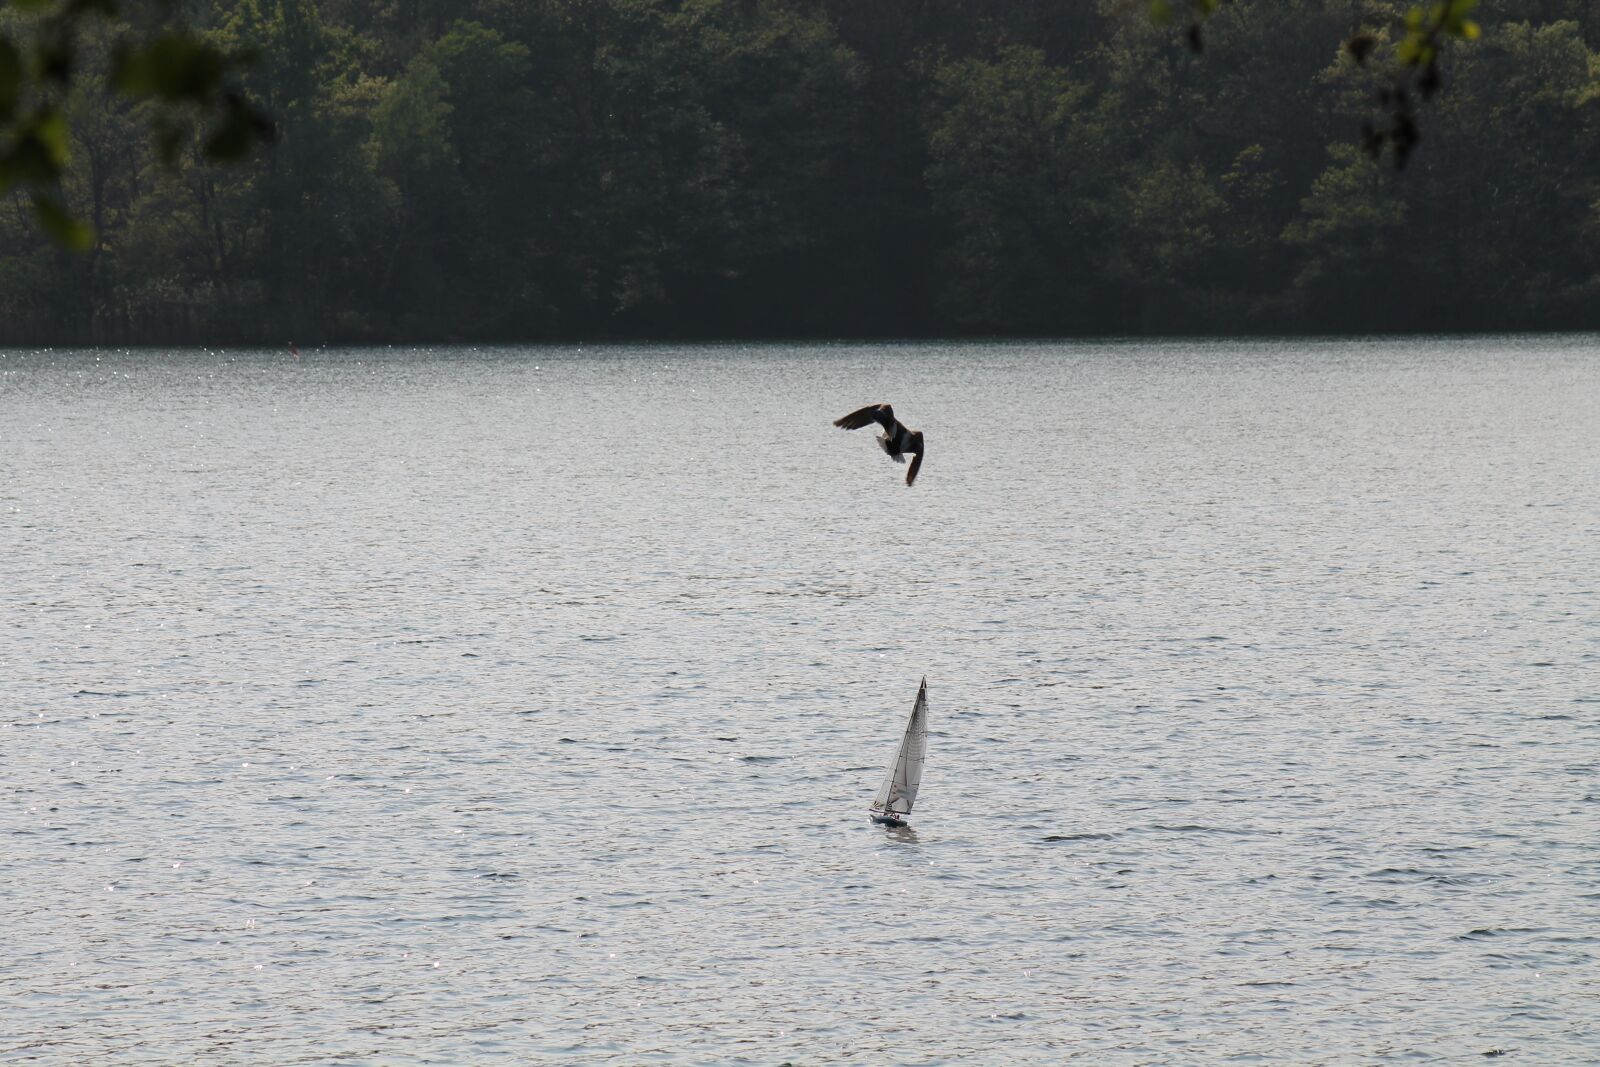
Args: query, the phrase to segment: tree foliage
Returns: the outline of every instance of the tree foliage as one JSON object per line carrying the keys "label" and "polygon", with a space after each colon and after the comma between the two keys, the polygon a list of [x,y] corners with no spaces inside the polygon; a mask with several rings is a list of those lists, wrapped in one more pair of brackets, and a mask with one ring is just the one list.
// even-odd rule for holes
{"label": "tree foliage", "polygon": [[[1174,0],[1164,27],[1142,0],[933,0],[917,5],[797,0],[199,0],[166,9],[65,0],[16,4],[0,8],[0,177],[0,339],[10,342],[488,340],[604,336],[700,336],[1587,327],[1600,326],[1600,13],[1586,0],[1493,0],[1412,7],[1383,0],[1236,0],[1195,6]],[[50,18],[74,8],[71,78],[46,78]],[[209,164],[262,137],[269,114],[277,144],[225,168]],[[1415,135],[1403,154],[1394,138],[1402,89]],[[1184,30],[1204,26],[1200,53]]]}

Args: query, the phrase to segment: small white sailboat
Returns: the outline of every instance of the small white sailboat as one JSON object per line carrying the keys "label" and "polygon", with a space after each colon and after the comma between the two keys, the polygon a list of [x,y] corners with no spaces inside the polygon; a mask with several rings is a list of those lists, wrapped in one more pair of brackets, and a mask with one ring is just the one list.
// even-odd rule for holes
{"label": "small white sailboat", "polygon": [[904,817],[910,814],[920,785],[927,742],[927,715],[926,680],[924,676],[902,740],[872,805],[872,822],[891,827],[905,827],[907,823]]}

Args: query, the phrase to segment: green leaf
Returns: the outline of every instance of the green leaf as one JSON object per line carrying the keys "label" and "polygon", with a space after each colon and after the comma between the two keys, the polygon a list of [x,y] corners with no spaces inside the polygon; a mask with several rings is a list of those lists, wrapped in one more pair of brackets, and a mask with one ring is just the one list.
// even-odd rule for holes
{"label": "green leaf", "polygon": [[64,116],[58,111],[49,111],[39,116],[34,123],[33,135],[44,148],[53,166],[58,169],[66,167],[70,160],[70,145],[68,125]]}
{"label": "green leaf", "polygon": [[170,102],[204,101],[219,87],[225,71],[225,61],[220,52],[185,33],[177,32],[160,37],[141,49],[126,49],[119,52],[113,59],[113,80],[119,89],[133,96],[154,96]]}
{"label": "green leaf", "polygon": [[226,162],[244,157],[256,142],[269,143],[275,140],[276,132],[273,123],[241,96],[235,93],[226,93],[224,97],[224,113],[205,142],[204,153],[211,161]]}
{"label": "green leaf", "polygon": [[40,75],[65,87],[71,80],[74,64],[74,56],[73,43],[70,37],[62,35],[37,45],[35,52]]}
{"label": "green leaf", "polygon": [[212,132],[205,142],[204,151],[208,158],[217,161],[229,161],[239,159],[248,153],[253,139],[252,127],[247,117],[241,114],[229,114]]}
{"label": "green leaf", "polygon": [[1166,25],[1170,23],[1174,16],[1173,6],[1170,0],[1150,0],[1150,20],[1157,25]]}
{"label": "green leaf", "polygon": [[50,184],[58,180],[66,161],[65,150],[65,124],[57,113],[49,113],[36,117],[22,126],[9,150],[0,155],[0,190],[15,184],[40,186]]}
{"label": "green leaf", "polygon": [[22,80],[22,58],[16,47],[8,40],[0,37],[0,122],[8,120],[14,113],[21,94]]}
{"label": "green leaf", "polygon": [[75,251],[86,251],[93,245],[94,231],[89,224],[72,216],[54,197],[36,193],[33,198],[33,208],[36,219],[45,230],[60,244]]}
{"label": "green leaf", "polygon": [[1361,33],[1354,36],[1345,43],[1345,49],[1358,64],[1365,65],[1370,55],[1377,46],[1377,40],[1371,33]]}

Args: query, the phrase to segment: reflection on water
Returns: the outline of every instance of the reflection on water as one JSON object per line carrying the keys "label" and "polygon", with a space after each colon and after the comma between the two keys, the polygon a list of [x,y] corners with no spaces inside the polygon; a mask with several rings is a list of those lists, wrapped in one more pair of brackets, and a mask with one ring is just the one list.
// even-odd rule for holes
{"label": "reflection on water", "polygon": [[[1057,1063],[1474,1061],[1592,1063],[1600,877],[1593,855],[1600,664],[1599,358],[1589,338],[1470,341],[704,347],[271,353],[0,353],[0,555],[5,567],[0,885],[6,915],[0,1050],[23,1062]],[[886,830],[864,819],[917,678],[937,693],[914,829]],[[937,441],[915,487],[834,417],[879,400]]]}

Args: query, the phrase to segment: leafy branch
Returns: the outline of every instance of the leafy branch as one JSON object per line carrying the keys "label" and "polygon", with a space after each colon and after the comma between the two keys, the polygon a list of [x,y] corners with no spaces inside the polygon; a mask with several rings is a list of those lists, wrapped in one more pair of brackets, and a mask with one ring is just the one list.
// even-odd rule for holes
{"label": "leafy branch", "polygon": [[[1379,123],[1369,119],[1363,122],[1361,140],[1363,150],[1373,159],[1381,157],[1386,145],[1392,147],[1395,169],[1402,169],[1421,137],[1415,118],[1414,95],[1429,101],[1442,87],[1438,57],[1447,38],[1473,42],[1481,36],[1481,26],[1469,17],[1478,0],[1443,0],[1428,7],[1414,6],[1406,13],[1394,52],[1395,64],[1386,84],[1378,90],[1377,103],[1386,116]],[[1378,38],[1368,31],[1353,36],[1344,49],[1358,65],[1366,66],[1378,45]]]}
{"label": "leafy branch", "polygon": [[[1470,17],[1479,0],[1440,0],[1431,4],[1411,6],[1401,22],[1375,99],[1383,118],[1366,120],[1361,127],[1361,147],[1372,159],[1381,157],[1386,147],[1392,148],[1395,170],[1402,169],[1421,138],[1416,118],[1416,100],[1430,100],[1441,88],[1439,61],[1443,45],[1450,39],[1473,41],[1481,36],[1481,26]],[[1185,23],[1184,38],[1191,49],[1198,53],[1204,49],[1203,23],[1232,0],[1148,0],[1149,16],[1156,25],[1171,25],[1182,15]],[[1360,66],[1367,67],[1382,48],[1379,29],[1369,26],[1358,30],[1343,45],[1345,53]]]}
{"label": "leafy branch", "polygon": [[169,21],[173,0],[154,0],[128,13],[118,0],[0,0],[0,193],[19,187],[30,192],[35,219],[58,243],[78,251],[90,248],[95,238],[91,227],[67,209],[60,186],[70,162],[70,140],[65,107],[74,87],[84,81],[79,62],[90,35],[108,30],[116,36],[108,77],[110,88],[130,99],[156,101],[151,126],[158,156],[169,165],[174,164],[185,137],[203,129],[203,155],[214,162],[236,159],[275,136],[272,122],[236,85],[236,74],[254,58],[247,53],[223,51],[181,24]]}

